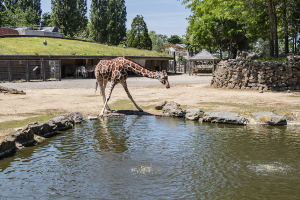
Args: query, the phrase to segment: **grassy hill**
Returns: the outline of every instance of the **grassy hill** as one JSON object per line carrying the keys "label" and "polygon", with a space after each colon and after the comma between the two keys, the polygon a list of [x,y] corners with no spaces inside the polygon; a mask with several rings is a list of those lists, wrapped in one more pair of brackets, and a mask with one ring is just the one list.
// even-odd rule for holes
{"label": "grassy hill", "polygon": [[[92,55],[100,55],[133,56],[157,56],[170,57],[171,55],[154,51],[145,50],[141,50],[133,48],[126,48],[95,43],[57,38],[30,37],[12,37],[10,38],[6,37],[4,38],[0,38],[0,55],[14,54],[29,55]],[[47,45],[43,45],[43,40],[47,40]]]}

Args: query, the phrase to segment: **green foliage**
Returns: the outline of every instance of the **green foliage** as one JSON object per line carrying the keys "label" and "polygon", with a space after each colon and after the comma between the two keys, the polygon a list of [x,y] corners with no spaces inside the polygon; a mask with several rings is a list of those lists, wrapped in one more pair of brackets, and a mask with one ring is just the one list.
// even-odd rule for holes
{"label": "green foliage", "polygon": [[[39,22],[39,17],[37,17],[37,11],[39,10],[33,10],[35,9],[31,6],[26,6],[22,4],[25,2],[21,1],[17,1],[19,2],[12,4],[14,6],[10,8],[12,9],[8,9],[4,11],[0,12],[1,20],[1,25],[6,26],[21,26],[37,24],[38,20]],[[11,4],[7,4],[10,5],[12,5]]]}
{"label": "green foliage", "polygon": [[51,0],[52,9],[51,18],[51,24],[60,28],[61,32],[62,32],[67,36],[72,37],[79,31],[80,31],[86,27],[87,21],[86,14],[87,10],[86,5],[86,0]]}
{"label": "green foliage", "polygon": [[167,37],[166,35],[156,34],[155,31],[150,31],[149,35],[151,39],[152,43],[152,50],[154,50],[158,52],[163,52],[165,50],[167,43],[168,45]]}
{"label": "green foliage", "polygon": [[166,40],[171,44],[181,44],[182,43],[181,38],[177,35],[171,35],[171,37]]}
{"label": "green foliage", "polygon": [[0,6],[1,25],[8,26],[15,26],[32,25],[36,25],[40,23],[42,9],[41,11],[41,5],[40,0],[17,0],[19,1],[11,0],[3,0],[5,1],[1,1]]}
{"label": "green foliage", "polygon": [[97,42],[104,43],[107,41],[108,35],[107,29],[109,17],[108,14],[108,0],[93,0],[91,1],[90,14],[90,22],[88,25],[90,36],[92,40]]}
{"label": "green foliage", "polygon": [[[265,41],[269,39],[269,43],[270,43],[276,46],[269,48],[269,55],[271,51],[276,57],[276,51],[282,51],[280,41],[277,37],[277,30],[281,31],[280,37],[289,40],[289,38],[295,38],[300,30],[300,26],[299,22],[300,18],[300,1],[296,0],[286,0],[282,1],[274,0],[257,0],[253,1],[235,0],[183,0],[183,4],[187,4],[187,8],[190,8],[193,14],[189,18],[189,25],[186,36],[188,49],[192,46],[200,46],[217,47],[224,50],[231,49],[231,53],[237,49],[242,50],[255,43],[260,38]],[[269,38],[270,33],[272,29],[272,38]]]}
{"label": "green foliage", "polygon": [[41,25],[43,27],[51,26],[51,14],[48,12],[42,14]]}
{"label": "green foliage", "polygon": [[183,55],[179,55],[177,61],[185,61],[186,60]]}
{"label": "green foliage", "polygon": [[107,26],[108,38],[107,43],[110,44],[114,45],[118,45],[126,35],[126,25],[127,17],[126,19],[127,14],[126,10],[125,1],[123,0],[110,0],[109,2],[108,9],[109,21]]}
{"label": "green foliage", "polygon": [[133,20],[133,21],[131,25],[131,29],[127,39],[126,43],[128,47],[132,47],[140,49],[146,49],[151,50],[152,48],[152,42],[150,36],[149,37],[147,26],[142,16],[137,15]]}

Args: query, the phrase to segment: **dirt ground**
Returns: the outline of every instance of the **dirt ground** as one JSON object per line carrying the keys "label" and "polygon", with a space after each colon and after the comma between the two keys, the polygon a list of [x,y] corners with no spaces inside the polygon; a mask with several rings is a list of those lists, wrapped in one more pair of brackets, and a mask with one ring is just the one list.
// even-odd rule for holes
{"label": "dirt ground", "polygon": [[[171,100],[180,104],[183,109],[192,108],[199,108],[205,111],[227,111],[236,112],[247,117],[251,117],[251,113],[263,111],[272,111],[281,115],[292,112],[296,113],[300,113],[300,92],[274,92],[268,91],[260,94],[257,90],[237,90],[214,88],[210,86],[211,76],[206,75],[190,76],[186,75],[169,75],[169,81],[172,88],[168,89],[158,81],[146,78],[133,76],[128,78],[128,84],[129,90],[136,103],[146,111],[152,113],[162,112],[156,111],[153,107],[158,103],[167,100]],[[35,116],[43,115],[47,112],[62,113],[77,111],[81,112],[85,117],[98,115],[102,109],[103,103],[102,98],[99,94],[99,89],[95,95],[95,79],[63,79],[62,81],[48,82],[0,83],[1,86],[22,90],[26,91],[26,95],[15,95],[7,93],[0,93],[0,123],[16,120],[21,120]],[[123,88],[119,84],[113,91],[109,105],[117,104],[118,109],[126,108],[127,104],[131,104]],[[0,130],[0,136],[8,133],[12,130]],[[131,109],[136,109],[132,105]]]}

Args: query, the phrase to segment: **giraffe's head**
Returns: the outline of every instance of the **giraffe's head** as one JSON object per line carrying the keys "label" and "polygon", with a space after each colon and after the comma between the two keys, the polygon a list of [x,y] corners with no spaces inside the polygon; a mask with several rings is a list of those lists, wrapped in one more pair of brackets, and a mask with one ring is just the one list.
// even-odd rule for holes
{"label": "giraffe's head", "polygon": [[170,86],[168,80],[168,76],[166,70],[162,70],[161,72],[157,72],[157,77],[160,82],[165,85],[166,85],[166,87],[167,89],[171,87]]}

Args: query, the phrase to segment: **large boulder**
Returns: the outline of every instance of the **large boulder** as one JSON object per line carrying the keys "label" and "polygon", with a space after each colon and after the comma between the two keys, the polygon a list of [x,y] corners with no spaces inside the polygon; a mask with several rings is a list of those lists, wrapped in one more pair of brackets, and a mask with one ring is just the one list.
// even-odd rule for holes
{"label": "large boulder", "polygon": [[0,158],[6,157],[7,156],[11,154],[15,151],[16,147],[15,146],[15,139],[13,137],[9,136],[2,136],[4,137],[0,137]]}
{"label": "large boulder", "polygon": [[243,125],[247,125],[249,122],[247,118],[239,115],[237,113],[227,112],[206,112],[203,117],[203,122],[221,123],[230,124]]}
{"label": "large boulder", "polygon": [[168,101],[164,101],[162,102],[157,104],[155,107],[156,110],[162,110],[165,105],[167,102]]}
{"label": "large boulder", "polygon": [[253,115],[253,119],[257,122],[255,123],[270,125],[287,125],[287,120],[285,118],[278,115],[272,112],[257,112],[252,114]]}
{"label": "large boulder", "polygon": [[76,111],[74,111],[72,112],[67,114],[63,114],[59,116],[63,116],[68,120],[74,124],[82,123],[84,120],[84,118],[82,114]]}
{"label": "large boulder", "polygon": [[198,120],[198,119],[203,117],[204,112],[200,109],[194,108],[196,109],[187,109],[185,114],[185,118],[191,120]]}
{"label": "large boulder", "polygon": [[167,101],[165,105],[163,106],[162,113],[167,116],[182,117],[186,116],[185,115],[185,111],[182,111],[181,107],[180,109],[180,104],[177,103],[173,101]]}
{"label": "large boulder", "polygon": [[21,131],[21,132],[13,134],[12,137],[16,139],[14,140],[19,143],[23,146],[29,146],[34,144],[35,143],[34,136],[34,132],[28,127],[27,127]]}
{"label": "large boulder", "polygon": [[294,113],[287,113],[289,114],[285,114],[283,117],[285,120],[286,118],[287,123],[296,124],[300,124],[300,116],[298,114]]}

